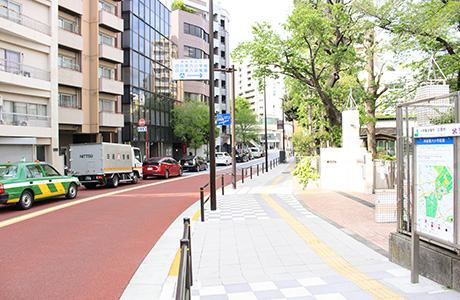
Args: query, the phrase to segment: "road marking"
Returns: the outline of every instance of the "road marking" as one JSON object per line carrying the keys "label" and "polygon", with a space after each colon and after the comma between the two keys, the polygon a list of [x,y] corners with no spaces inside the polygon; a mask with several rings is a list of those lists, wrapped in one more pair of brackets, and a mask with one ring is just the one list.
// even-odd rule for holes
{"label": "road marking", "polygon": [[[132,187],[122,190],[111,192],[86,198],[49,208],[35,212],[17,217],[0,222],[0,228],[1,228],[18,223],[24,221],[46,214],[66,208],[76,205],[84,203],[98,199],[118,194],[135,190],[149,187],[157,185],[164,183],[164,181],[160,182],[157,182],[145,185]],[[178,178],[168,179],[168,182],[184,179],[184,177],[176,177]],[[196,174],[195,176],[200,174]]]}
{"label": "road marking", "polygon": [[314,251],[334,270],[357,285],[362,289],[377,299],[406,299],[406,298],[381,283],[353,266],[315,235],[304,225],[282,207],[269,195],[276,184],[283,179],[287,175],[282,175],[273,182],[269,187],[266,193],[263,193],[262,196],[269,205],[276,211],[307,244]]}

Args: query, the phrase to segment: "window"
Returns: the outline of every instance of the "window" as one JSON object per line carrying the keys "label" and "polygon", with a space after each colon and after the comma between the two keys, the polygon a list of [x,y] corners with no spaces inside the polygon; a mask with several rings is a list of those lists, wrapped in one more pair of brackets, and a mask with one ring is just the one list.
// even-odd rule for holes
{"label": "window", "polygon": [[28,172],[26,172],[28,178],[39,178],[43,177],[43,174],[41,169],[39,165],[38,164],[36,165],[29,165],[27,166]]}
{"label": "window", "polygon": [[43,165],[42,166],[46,177],[55,176],[60,176],[59,172],[54,169],[54,168],[49,165],[45,165],[47,164]]}
{"label": "window", "polygon": [[4,100],[3,111],[8,113],[12,113],[25,114],[43,116],[47,116],[47,106],[45,105],[32,103],[18,102],[11,101],[7,100]]}
{"label": "window", "polygon": [[99,111],[108,112],[115,112],[115,101],[104,99],[99,99]]}
{"label": "window", "polygon": [[17,23],[21,23],[21,4],[15,2],[10,0],[0,0],[0,17],[2,17],[10,20]]}
{"label": "window", "polygon": [[99,78],[106,78],[115,79],[115,69],[107,67],[101,66],[99,66]]}
{"label": "window", "polygon": [[106,44],[112,46],[116,45],[115,44],[115,38],[111,36],[101,33],[99,33],[99,44]]}
{"label": "window", "polygon": [[20,53],[18,52],[4,49],[0,49],[0,71],[5,71],[9,73],[20,74],[21,70],[20,57]]}
{"label": "window", "polygon": [[68,20],[60,17],[58,19],[58,26],[63,29],[71,32],[78,33],[79,33],[79,27],[77,23],[78,22]]}
{"label": "window", "polygon": [[109,12],[113,14],[115,14],[115,6],[104,1],[99,1],[99,10],[104,10]]}
{"label": "window", "polygon": [[201,38],[205,40],[207,43],[209,40],[209,34],[205,32],[205,30],[200,27],[188,23],[184,23],[184,33],[190,34]]}
{"label": "window", "polygon": [[59,93],[58,98],[58,100],[59,106],[64,107],[76,109],[81,109],[81,107],[78,95],[75,95],[63,93]]}
{"label": "window", "polygon": [[80,70],[80,69],[79,65],[78,65],[75,57],[71,57],[60,55],[58,55],[58,66],[64,68],[75,70]]}

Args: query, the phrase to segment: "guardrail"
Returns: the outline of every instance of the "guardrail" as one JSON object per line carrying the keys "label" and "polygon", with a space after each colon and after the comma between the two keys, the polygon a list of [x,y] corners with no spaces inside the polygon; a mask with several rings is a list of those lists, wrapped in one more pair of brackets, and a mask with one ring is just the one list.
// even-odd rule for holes
{"label": "guardrail", "polygon": [[193,284],[192,275],[192,268],[191,245],[190,222],[190,218],[184,218],[184,228],[183,237],[180,241],[180,252],[181,254],[176,293],[176,300],[181,300],[185,299],[190,300],[191,298],[191,293],[190,288]]}

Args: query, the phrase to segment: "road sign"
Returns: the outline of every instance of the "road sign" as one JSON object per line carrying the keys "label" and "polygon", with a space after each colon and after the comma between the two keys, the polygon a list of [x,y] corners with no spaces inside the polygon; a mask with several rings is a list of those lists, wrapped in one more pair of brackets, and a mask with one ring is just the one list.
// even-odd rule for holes
{"label": "road sign", "polygon": [[174,80],[209,80],[209,59],[173,59],[172,78]]}
{"label": "road sign", "polygon": [[139,118],[138,121],[138,126],[141,127],[145,126],[146,124],[146,120],[143,118]]}
{"label": "road sign", "polygon": [[141,126],[139,127],[138,128],[138,132],[147,132],[147,126]]}
{"label": "road sign", "polygon": [[231,114],[217,114],[216,117],[217,125],[231,125]]}

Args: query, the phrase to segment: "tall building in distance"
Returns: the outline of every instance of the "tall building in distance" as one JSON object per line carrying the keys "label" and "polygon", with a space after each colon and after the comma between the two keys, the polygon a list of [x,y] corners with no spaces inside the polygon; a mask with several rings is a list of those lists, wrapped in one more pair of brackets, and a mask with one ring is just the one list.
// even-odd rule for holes
{"label": "tall building in distance", "polygon": [[0,4],[0,157],[2,162],[24,160],[30,161],[36,159],[48,161],[62,170],[63,163],[59,156],[58,126],[58,76],[56,67],[58,59],[58,46],[57,21],[58,7],[57,0],[40,1],[22,0],[9,1],[3,0]]}
{"label": "tall building in distance", "polygon": [[123,83],[121,79],[121,64],[123,60],[123,52],[121,48],[121,33],[123,29],[123,20],[121,16],[121,1],[105,0],[58,0],[58,16],[57,21],[58,43],[57,63],[58,69],[57,77],[58,85],[59,139],[61,155],[65,155],[68,147],[72,143],[95,142],[120,142],[121,129],[124,125],[123,115],[121,111],[121,97],[123,93]]}
{"label": "tall building in distance", "polygon": [[[171,31],[171,12],[160,0],[145,0],[143,1],[123,1],[122,6],[124,25],[122,44],[124,53],[123,72],[124,87],[123,94],[123,111],[124,115],[123,142],[130,143],[139,147],[148,157],[159,156],[171,156],[178,158],[182,156],[182,145],[180,141],[176,141],[170,124],[171,118],[171,111],[183,96],[181,82],[173,82],[171,69],[172,59],[178,57],[178,48],[170,39]],[[147,122],[145,127],[138,125],[141,118]]]}
{"label": "tall building in distance", "polygon": [[[260,126],[260,134],[258,143],[263,146],[265,142],[264,131],[264,124],[265,120],[264,107],[264,92],[265,94],[267,117],[267,141],[269,149],[282,149],[282,131],[278,127],[279,122],[283,123],[283,112],[281,106],[282,102],[282,98],[285,93],[284,84],[284,78],[282,75],[277,79],[267,78],[265,90],[259,90],[257,79],[253,77],[254,69],[251,65],[247,64],[238,65],[235,77],[236,95],[247,99],[250,103],[251,107],[257,115]],[[292,126],[289,126],[289,131],[292,132]],[[286,124],[285,122],[285,128],[287,131]]]}
{"label": "tall building in distance", "polygon": [[[213,22],[214,32],[209,35],[209,3],[199,0],[185,0],[184,4],[193,11],[174,10],[171,14],[171,18],[173,26],[172,36],[172,40],[178,47],[178,58],[191,59],[209,59],[209,39],[214,38],[214,47],[213,52],[215,69],[221,69],[229,67],[229,41],[228,28],[229,16],[227,11],[214,2],[214,13]],[[218,71],[214,75],[214,89],[215,113],[230,113],[230,87],[227,73]],[[209,82],[205,81],[184,81],[182,99],[187,100],[196,100],[208,104],[209,102]],[[216,147],[217,151],[231,151],[230,138],[230,126],[219,126],[220,130],[219,137],[216,138]]]}

